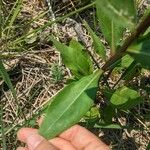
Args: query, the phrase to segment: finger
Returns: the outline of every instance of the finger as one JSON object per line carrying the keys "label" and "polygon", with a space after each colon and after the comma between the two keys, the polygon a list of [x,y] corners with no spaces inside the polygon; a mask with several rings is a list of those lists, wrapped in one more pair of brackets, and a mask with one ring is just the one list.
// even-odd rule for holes
{"label": "finger", "polygon": [[59,149],[64,150],[75,150],[77,149],[73,146],[72,145],[69,141],[63,140],[65,139],[60,138],[56,137],[58,138],[55,138],[51,140],[49,140],[51,143]]}
{"label": "finger", "polygon": [[33,134],[38,133],[38,130],[37,129],[29,128],[24,128],[20,129],[17,133],[17,138],[21,141],[25,143],[26,141],[27,136],[28,136],[32,133]]}
{"label": "finger", "polygon": [[72,127],[61,134],[60,133],[59,137],[69,141],[73,144],[72,145],[78,149],[94,150],[98,150],[100,149],[105,150],[109,150],[109,147],[101,141],[96,136],[86,129],[78,125],[76,125]]}
{"label": "finger", "polygon": [[[66,150],[75,150],[75,148],[70,144],[71,143],[63,139],[59,138],[55,138],[51,140],[48,140],[55,146],[59,149]],[[37,129],[27,128],[23,128],[19,130],[17,134],[18,139],[23,142],[26,143],[26,138],[32,134],[37,134],[38,132],[38,130]]]}
{"label": "finger", "polygon": [[29,150],[39,150],[43,149],[50,150],[57,150],[57,148],[53,146],[50,142],[46,140],[41,136],[38,133],[36,129],[25,128],[21,128],[23,129],[19,130],[17,135],[18,137],[18,139],[27,144]]}

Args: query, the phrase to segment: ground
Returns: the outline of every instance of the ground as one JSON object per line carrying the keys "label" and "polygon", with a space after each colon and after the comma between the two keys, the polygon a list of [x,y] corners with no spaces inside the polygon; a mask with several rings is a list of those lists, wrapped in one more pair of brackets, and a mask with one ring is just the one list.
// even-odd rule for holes
{"label": "ground", "polygon": [[[21,107],[22,112],[18,114],[18,107],[10,91],[5,83],[0,79],[0,87],[1,91],[0,94],[3,113],[3,126],[5,127],[6,131],[5,130],[7,145],[7,150],[13,150],[21,143],[16,140],[16,131],[22,126],[32,126],[37,127],[35,120],[37,120],[45,103],[47,103],[58,91],[64,87],[67,82],[71,77],[70,71],[63,65],[59,54],[49,41],[47,37],[51,34],[57,35],[62,42],[68,42],[72,37],[90,46],[91,42],[86,30],[82,26],[82,20],[85,19],[89,24],[93,25],[93,17],[95,13],[94,9],[90,8],[85,11],[71,17],[72,19],[68,18],[58,23],[56,23],[35,35],[30,35],[27,40],[28,45],[28,49],[22,52],[11,52],[15,54],[15,58],[6,60],[5,64],[16,90],[20,109]],[[114,149],[123,150],[145,150],[147,145],[150,140],[150,131],[149,133],[150,126],[149,115],[147,120],[144,120],[138,116],[143,113],[147,114],[150,113],[149,93],[147,91],[143,94],[145,100],[142,104],[133,110],[133,115],[138,113],[137,117],[131,115],[119,116],[117,121],[124,125],[130,125],[135,127],[135,129],[104,129],[95,129],[90,126],[86,125],[89,129]],[[58,0],[52,3],[52,9],[48,7],[47,3],[43,0],[34,0],[32,1],[24,0],[22,9],[18,19],[18,21],[23,23],[40,15],[49,10],[46,14],[42,17],[32,22],[26,29],[29,32],[45,24],[50,20],[53,20],[75,10],[84,5],[83,3],[76,0],[70,0],[62,1]],[[141,85],[149,87],[150,81],[150,73],[145,71],[143,75],[133,83],[136,86]],[[139,17],[142,13],[143,9],[148,6],[148,1],[146,2],[141,1],[139,12]],[[75,29],[74,22],[82,28],[81,36],[85,38],[82,39]],[[136,130],[136,128],[142,128],[146,130]],[[103,61],[98,60],[102,65]],[[11,4],[11,2],[7,2],[7,4]],[[0,140],[2,140],[2,136],[0,136]],[[141,81],[141,84],[136,82]],[[20,30],[23,32],[24,28]],[[106,44],[104,40],[101,41]]]}

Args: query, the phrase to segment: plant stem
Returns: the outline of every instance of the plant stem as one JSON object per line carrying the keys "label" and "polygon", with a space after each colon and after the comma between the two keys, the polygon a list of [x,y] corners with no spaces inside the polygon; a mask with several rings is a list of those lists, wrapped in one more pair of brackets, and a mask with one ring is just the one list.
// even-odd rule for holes
{"label": "plant stem", "polygon": [[110,58],[105,64],[102,68],[103,71],[107,71],[112,64],[114,63],[124,55],[125,55],[125,53],[128,48],[135,40],[139,38],[139,36],[145,32],[148,28],[150,25],[150,13],[145,17],[144,16],[143,20],[131,34],[132,35],[128,36],[124,43],[119,50],[118,53],[117,53]]}

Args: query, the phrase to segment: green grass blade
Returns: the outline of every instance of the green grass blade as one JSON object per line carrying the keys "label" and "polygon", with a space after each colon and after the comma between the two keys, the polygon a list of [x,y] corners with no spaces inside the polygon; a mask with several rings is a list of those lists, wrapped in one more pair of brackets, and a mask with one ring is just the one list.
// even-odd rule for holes
{"label": "green grass blade", "polygon": [[2,103],[0,106],[0,130],[1,128],[0,133],[2,137],[2,148],[3,150],[7,150],[6,144],[6,140],[5,135],[3,121],[3,116]]}
{"label": "green grass blade", "polygon": [[11,91],[13,96],[17,102],[17,100],[16,91],[14,89],[8,74],[1,60],[0,61],[0,74],[5,82],[7,84]]}
{"label": "green grass blade", "polygon": [[25,24],[26,26],[34,22],[35,21],[36,21],[41,18],[45,16],[49,11],[49,10],[46,11],[39,14],[28,22],[29,23]]}
{"label": "green grass blade", "polygon": [[0,0],[0,39],[2,37],[2,33],[3,23],[3,4],[2,0]]}
{"label": "green grass blade", "polygon": [[40,27],[30,32],[29,33],[18,38],[14,41],[12,42],[15,44],[19,43],[23,41],[24,41],[24,39],[28,37],[28,36],[33,34],[36,33],[37,33],[43,30],[49,26],[50,26],[55,23],[58,22],[60,22],[67,18],[79,13],[80,12],[81,12],[93,6],[94,4],[95,6],[95,2],[92,3],[87,5],[81,8],[66,15],[61,17],[56,18],[54,21],[51,21]]}
{"label": "green grass blade", "polygon": [[[7,35],[9,35],[11,28],[19,13],[21,9],[23,0],[17,0],[13,7],[11,12],[9,13],[12,13],[12,18],[11,16],[10,21],[8,27]],[[8,20],[9,22],[9,19]]]}
{"label": "green grass blade", "polygon": [[9,15],[8,15],[6,20],[5,23],[6,25],[9,21],[10,17],[12,14],[15,8],[16,7],[19,0],[16,0],[16,1],[13,6],[9,13]]}
{"label": "green grass blade", "polygon": [[136,69],[140,68],[137,66],[139,66],[136,61],[133,61],[130,65],[121,76],[118,81],[117,81],[113,87],[114,88],[118,85],[121,80],[126,80],[126,82],[128,82],[138,74],[139,74],[139,71]]}
{"label": "green grass blade", "polygon": [[[23,28],[28,26],[35,22],[36,21],[40,20],[39,19],[44,17],[49,11],[48,9],[47,11],[45,11],[39,14],[38,13],[36,17],[35,15],[35,17],[28,21],[24,24],[19,26],[19,28]],[[15,27],[16,27],[16,26],[15,25]]]}

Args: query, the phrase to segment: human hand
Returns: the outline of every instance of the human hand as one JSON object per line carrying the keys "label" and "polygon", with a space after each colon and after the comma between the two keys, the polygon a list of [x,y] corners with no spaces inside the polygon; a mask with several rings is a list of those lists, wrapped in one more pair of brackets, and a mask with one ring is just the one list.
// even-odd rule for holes
{"label": "human hand", "polygon": [[78,125],[75,125],[61,134],[57,137],[53,139],[49,140],[44,139],[43,137],[38,134],[38,130],[37,129],[27,128],[23,128],[19,130],[17,135],[18,139],[26,144],[26,147],[20,147],[16,150],[109,150],[109,147],[106,145],[101,141],[93,134],[86,129]]}

